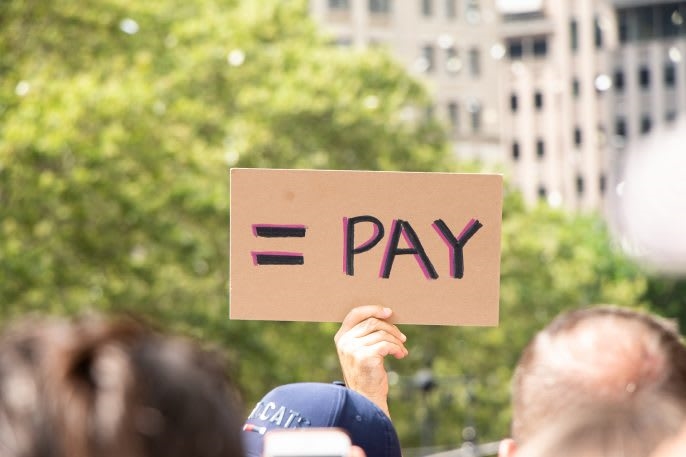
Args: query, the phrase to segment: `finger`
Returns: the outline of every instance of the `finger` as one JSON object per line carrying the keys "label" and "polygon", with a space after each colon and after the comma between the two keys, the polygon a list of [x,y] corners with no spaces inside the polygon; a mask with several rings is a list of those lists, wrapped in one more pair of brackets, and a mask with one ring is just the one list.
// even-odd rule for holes
{"label": "finger", "polygon": [[[379,343],[385,342],[391,344],[400,349],[400,351],[393,351],[393,355],[400,353],[404,356],[408,352],[403,343],[403,341],[392,334],[384,331],[378,331],[353,340],[351,340],[349,345],[343,344],[341,349],[351,352],[355,350],[355,348],[367,347],[371,347]],[[386,355],[389,353],[387,352],[381,355]]]}
{"label": "finger", "polygon": [[386,321],[371,317],[359,323],[344,334],[339,335],[339,340],[344,339],[361,338],[367,335],[377,332],[384,332],[389,334],[403,342],[405,342],[407,338],[400,330],[397,326]]}
{"label": "finger", "polygon": [[348,347],[340,348],[339,351],[340,358],[342,362],[354,360],[356,365],[381,364],[384,357],[388,355],[392,355],[399,359],[404,358],[409,352],[403,345],[390,341],[384,340],[381,340],[365,345],[356,346],[352,348]]}
{"label": "finger", "polygon": [[367,305],[353,308],[346,316],[343,321],[340,328],[335,337],[335,339],[355,326],[366,319],[373,317],[380,319],[387,319],[392,315],[392,310],[389,308],[376,305]]}
{"label": "finger", "polygon": [[382,341],[369,346],[375,353],[385,357],[387,355],[391,355],[399,359],[403,358],[410,352],[402,345],[401,345],[386,341]]}

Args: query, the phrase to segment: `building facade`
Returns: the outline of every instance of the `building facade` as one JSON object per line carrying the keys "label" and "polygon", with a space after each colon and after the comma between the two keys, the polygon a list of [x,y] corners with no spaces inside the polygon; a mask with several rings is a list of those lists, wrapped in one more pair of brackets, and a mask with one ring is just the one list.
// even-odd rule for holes
{"label": "building facade", "polygon": [[527,203],[543,202],[571,210],[608,212],[622,177],[626,147],[663,124],[673,122],[686,107],[686,71],[682,57],[686,51],[686,1],[639,0],[316,0],[311,2],[311,14],[340,44],[358,47],[385,45],[409,71],[425,82],[434,99],[434,115],[442,117],[452,131],[456,157],[503,165],[508,180],[520,189]]}

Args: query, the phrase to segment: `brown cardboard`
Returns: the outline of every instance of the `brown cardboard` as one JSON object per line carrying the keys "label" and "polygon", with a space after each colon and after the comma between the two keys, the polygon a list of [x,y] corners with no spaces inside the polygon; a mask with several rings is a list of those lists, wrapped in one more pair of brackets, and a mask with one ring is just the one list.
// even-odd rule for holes
{"label": "brown cardboard", "polygon": [[[394,309],[394,323],[489,326],[498,324],[502,202],[502,175],[480,174],[253,169],[231,169],[230,272],[230,319],[340,322],[352,307],[370,304],[387,306]],[[440,236],[441,229],[432,225],[439,219],[456,240],[464,229],[472,229],[462,248],[464,269],[462,278],[453,277],[448,235]],[[357,216],[373,216],[382,224],[383,238],[375,237],[375,222],[356,220]],[[363,248],[364,242],[377,238],[381,240],[367,251],[356,253],[350,249]],[[394,225],[400,235],[397,244],[391,243]],[[346,242],[346,221],[354,236]],[[261,264],[275,260],[293,264]],[[428,262],[419,255],[419,244],[423,249]],[[431,278],[431,265],[437,278]],[[382,277],[385,265],[388,278]]]}

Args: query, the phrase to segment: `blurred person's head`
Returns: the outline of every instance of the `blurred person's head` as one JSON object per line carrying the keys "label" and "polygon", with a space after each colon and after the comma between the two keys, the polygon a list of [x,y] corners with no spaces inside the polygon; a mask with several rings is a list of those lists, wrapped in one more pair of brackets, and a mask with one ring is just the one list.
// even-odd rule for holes
{"label": "blurred person's head", "polygon": [[522,353],[514,374],[512,389],[512,436],[514,442],[508,441],[509,449],[501,446],[501,455],[512,455],[515,446],[524,444],[548,423],[553,422],[567,411],[581,409],[599,402],[619,404],[630,398],[645,392],[654,391],[668,395],[683,408],[686,403],[686,348],[682,345],[678,331],[672,323],[650,314],[614,306],[597,306],[564,312],[537,334]]}
{"label": "blurred person's head", "polygon": [[192,341],[162,334],[131,320],[111,320],[100,316],[72,320],[49,318],[30,318],[11,324],[0,337],[0,455],[8,457],[194,457],[242,457],[240,434],[241,411],[237,394],[228,379],[219,354],[204,350]]}
{"label": "blurred person's head", "polygon": [[518,457],[648,457],[662,445],[667,443],[676,436],[684,424],[685,415],[683,408],[673,402],[671,397],[649,394],[638,395],[620,403],[608,403],[600,402],[576,411],[570,411],[557,420],[550,422],[538,431],[516,452]]}
{"label": "blurred person's head", "polygon": [[389,417],[374,403],[362,395],[344,386],[332,384],[309,382],[281,385],[271,390],[256,404],[243,427],[243,438],[247,457],[261,457],[264,437],[269,430],[332,427],[341,428],[349,434],[352,444],[361,448],[368,457],[401,457],[401,448],[396,431]]}

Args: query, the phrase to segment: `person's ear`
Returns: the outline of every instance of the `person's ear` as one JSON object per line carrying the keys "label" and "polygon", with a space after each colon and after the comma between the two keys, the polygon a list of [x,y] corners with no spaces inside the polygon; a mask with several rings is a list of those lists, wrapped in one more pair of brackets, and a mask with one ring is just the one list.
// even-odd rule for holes
{"label": "person's ear", "polygon": [[510,438],[505,438],[499,442],[498,457],[514,457],[516,452],[517,446],[514,440]]}

